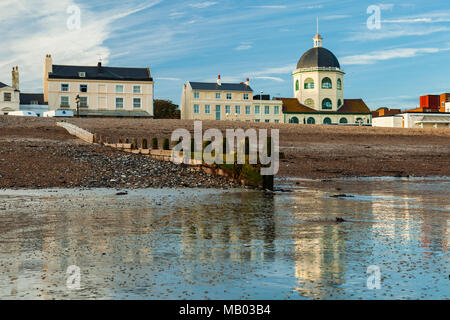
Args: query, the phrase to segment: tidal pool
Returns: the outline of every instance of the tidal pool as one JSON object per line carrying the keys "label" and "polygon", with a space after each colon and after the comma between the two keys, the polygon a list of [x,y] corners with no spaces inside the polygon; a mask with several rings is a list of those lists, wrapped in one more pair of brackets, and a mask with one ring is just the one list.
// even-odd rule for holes
{"label": "tidal pool", "polygon": [[[450,178],[420,179],[379,179],[343,179],[320,181],[288,179],[276,181],[285,192],[268,193],[246,190],[154,189],[127,191],[128,195],[116,196],[117,190],[79,190],[0,191],[0,299],[9,299],[450,299],[449,241],[450,201],[448,194]],[[69,265],[80,269],[80,288],[76,290],[67,285]],[[379,290],[368,285],[378,275],[367,271],[370,266],[380,269]],[[336,223],[336,217],[346,219],[345,223]]]}

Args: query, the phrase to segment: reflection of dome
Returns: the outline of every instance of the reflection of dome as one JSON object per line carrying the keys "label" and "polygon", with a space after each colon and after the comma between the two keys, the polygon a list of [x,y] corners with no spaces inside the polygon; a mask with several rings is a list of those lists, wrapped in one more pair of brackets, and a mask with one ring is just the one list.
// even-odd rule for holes
{"label": "reflection of dome", "polygon": [[322,47],[316,47],[307,51],[300,59],[297,65],[298,69],[306,68],[325,67],[340,68],[339,62],[335,55],[329,50]]}

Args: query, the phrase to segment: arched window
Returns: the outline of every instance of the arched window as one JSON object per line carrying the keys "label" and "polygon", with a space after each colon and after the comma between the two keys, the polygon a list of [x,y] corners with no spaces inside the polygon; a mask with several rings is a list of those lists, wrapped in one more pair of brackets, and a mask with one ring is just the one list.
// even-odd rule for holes
{"label": "arched window", "polygon": [[332,109],[332,103],[330,99],[326,98],[322,101],[322,109]]}
{"label": "arched window", "polygon": [[313,117],[309,117],[307,120],[307,124],[315,124],[316,123],[314,118]]}
{"label": "arched window", "polygon": [[337,88],[338,90],[342,90],[342,81],[343,80],[339,79],[337,81]]}
{"label": "arched window", "polygon": [[326,77],[322,80],[322,88],[325,89],[332,89],[332,82],[330,78]]}
{"label": "arched window", "polygon": [[356,121],[356,123],[361,125],[364,124],[364,120],[361,118],[357,118]]}
{"label": "arched window", "polygon": [[342,101],[340,98],[338,101],[338,106],[337,106],[339,109],[342,105]]}
{"label": "arched window", "polygon": [[311,78],[307,78],[304,83],[304,88],[307,89],[314,89],[314,80]]}
{"label": "arched window", "polygon": [[347,118],[341,118],[340,120],[340,124],[347,124],[348,122]]}
{"label": "arched window", "polygon": [[323,124],[328,124],[326,125],[331,124],[332,124],[332,120],[328,117],[327,117],[323,120]]}
{"label": "arched window", "polygon": [[309,107],[314,108],[315,104],[313,99],[309,98],[305,100],[305,105]]}
{"label": "arched window", "polygon": [[295,85],[296,91],[299,91],[299,80],[297,80]]}
{"label": "arched window", "polygon": [[299,119],[296,117],[292,117],[289,121],[289,123],[298,124],[299,123]]}

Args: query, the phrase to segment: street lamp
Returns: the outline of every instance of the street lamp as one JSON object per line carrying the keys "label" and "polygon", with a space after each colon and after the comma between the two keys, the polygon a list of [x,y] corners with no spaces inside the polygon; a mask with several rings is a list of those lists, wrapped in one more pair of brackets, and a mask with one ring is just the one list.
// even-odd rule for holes
{"label": "street lamp", "polygon": [[80,98],[78,94],[77,95],[75,101],[76,101],[77,111],[77,116],[79,119],[80,114],[79,116],[80,101]]}

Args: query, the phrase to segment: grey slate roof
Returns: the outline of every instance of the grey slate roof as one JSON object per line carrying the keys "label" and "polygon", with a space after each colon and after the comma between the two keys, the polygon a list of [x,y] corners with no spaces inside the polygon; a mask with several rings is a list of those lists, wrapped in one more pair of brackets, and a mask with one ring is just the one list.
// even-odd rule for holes
{"label": "grey slate roof", "polygon": [[[53,65],[53,72],[49,73],[49,79],[77,79],[100,80],[132,81],[153,81],[150,72],[148,68],[129,68],[97,66],[80,66],[58,65]],[[85,72],[87,77],[79,77],[79,72]]]}
{"label": "grey slate roof", "polygon": [[324,67],[329,67],[340,68],[339,62],[335,55],[329,50],[322,47],[316,47],[309,50],[302,56],[298,62],[297,67],[299,69],[305,68]]}
{"label": "grey slate roof", "polygon": [[40,105],[46,105],[48,104],[44,102],[44,96],[43,94],[29,93],[20,93],[20,104],[23,105],[30,105],[32,101],[37,101],[37,104]]}
{"label": "grey slate roof", "polygon": [[9,86],[1,82],[0,83],[0,88],[7,87]]}
{"label": "grey slate roof", "polygon": [[253,92],[253,91],[250,86],[248,86],[242,83],[243,84],[233,83],[222,83],[220,86],[216,83],[193,82],[189,82],[193,90],[199,90],[220,91],[236,91]]}

